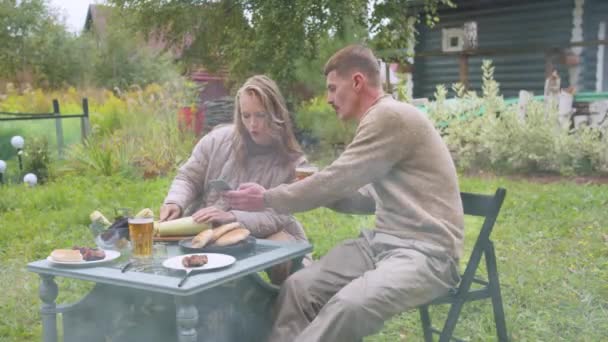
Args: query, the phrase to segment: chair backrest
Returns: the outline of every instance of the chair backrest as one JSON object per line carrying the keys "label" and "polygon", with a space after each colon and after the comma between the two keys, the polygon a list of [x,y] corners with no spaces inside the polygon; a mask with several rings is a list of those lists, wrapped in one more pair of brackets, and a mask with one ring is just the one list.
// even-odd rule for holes
{"label": "chair backrest", "polygon": [[484,217],[483,224],[472,251],[460,285],[469,286],[474,276],[484,250],[490,246],[490,236],[506,195],[506,190],[503,188],[498,188],[494,195],[487,195],[467,193],[461,193],[462,202],[465,215],[471,215],[480,217]]}
{"label": "chair backrest", "polygon": [[476,216],[485,218],[477,240],[478,241],[482,238],[487,239],[490,235],[505,198],[506,194],[506,190],[503,188],[498,188],[494,195],[485,195],[461,192],[461,197],[464,213],[466,215]]}

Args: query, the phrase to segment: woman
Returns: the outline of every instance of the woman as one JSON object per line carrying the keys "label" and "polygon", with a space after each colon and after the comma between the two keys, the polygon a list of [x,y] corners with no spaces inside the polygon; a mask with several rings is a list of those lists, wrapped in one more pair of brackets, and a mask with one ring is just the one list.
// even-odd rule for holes
{"label": "woman", "polygon": [[[292,131],[290,117],[283,98],[274,81],[263,75],[250,77],[237,93],[235,100],[235,111],[233,124],[215,129],[203,137],[195,147],[190,158],[179,170],[160,210],[160,220],[165,221],[192,214],[193,219],[197,222],[208,222],[217,225],[238,221],[256,237],[274,240],[306,240],[305,232],[292,215],[280,215],[271,210],[256,213],[231,210],[218,192],[208,189],[209,182],[216,179],[225,180],[232,188],[237,188],[241,183],[256,182],[267,188],[272,188],[284,183],[292,182],[295,178],[295,167],[306,161]],[[290,262],[273,268],[269,274],[272,282],[276,284],[281,283],[289,274]]]}

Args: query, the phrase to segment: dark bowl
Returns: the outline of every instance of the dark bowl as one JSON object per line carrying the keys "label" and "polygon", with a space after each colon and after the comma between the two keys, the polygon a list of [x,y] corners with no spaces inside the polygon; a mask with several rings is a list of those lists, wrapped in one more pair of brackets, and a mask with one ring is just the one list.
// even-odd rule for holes
{"label": "dark bowl", "polygon": [[233,256],[248,253],[254,250],[256,243],[256,239],[252,236],[248,236],[246,239],[235,244],[230,245],[226,246],[217,246],[213,245],[206,246],[202,248],[196,248],[192,247],[192,238],[184,239],[179,241],[179,246],[185,251],[191,253],[198,253],[202,252],[207,253],[217,253],[231,255]]}

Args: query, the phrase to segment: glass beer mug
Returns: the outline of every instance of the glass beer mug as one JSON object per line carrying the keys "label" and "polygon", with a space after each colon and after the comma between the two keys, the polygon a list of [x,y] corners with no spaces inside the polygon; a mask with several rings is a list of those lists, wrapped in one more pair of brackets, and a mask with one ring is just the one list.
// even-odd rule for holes
{"label": "glass beer mug", "polygon": [[130,240],[133,247],[132,253],[135,258],[147,258],[152,256],[152,249],[154,229],[154,218],[129,218],[128,220]]}

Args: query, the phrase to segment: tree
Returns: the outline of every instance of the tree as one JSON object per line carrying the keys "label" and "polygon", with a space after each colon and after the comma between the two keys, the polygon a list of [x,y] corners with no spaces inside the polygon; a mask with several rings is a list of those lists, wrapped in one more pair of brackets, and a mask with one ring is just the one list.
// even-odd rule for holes
{"label": "tree", "polygon": [[45,0],[0,0],[0,68],[0,79],[20,84],[29,83],[34,86],[46,88],[59,88],[67,85],[78,86],[94,85],[111,88],[125,88],[135,84],[143,86],[153,82],[162,83],[179,77],[178,66],[169,54],[145,48],[144,42],[127,15],[117,17],[107,25],[108,35],[98,41],[90,32],[77,35],[69,32],[53,8],[49,6]]}
{"label": "tree", "polygon": [[361,42],[365,40],[368,34],[366,28],[352,21],[345,23],[345,27],[342,34],[338,36],[327,33],[321,35],[317,42],[316,52],[314,58],[302,57],[296,59],[295,68],[295,77],[297,81],[293,90],[298,95],[298,100],[307,100],[313,96],[321,94],[325,92],[326,87],[324,78],[320,76],[326,62],[335,52],[337,48],[353,43]]}
{"label": "tree", "polygon": [[20,1],[12,0],[0,0],[0,43],[0,77],[11,79],[15,78],[18,73],[31,71],[32,64],[32,60],[39,51],[35,43],[37,37],[44,34],[50,30],[54,29],[55,21],[55,17],[48,9],[44,0],[24,0]]}
{"label": "tree", "polygon": [[85,35],[79,36],[69,32],[63,26],[57,25],[53,25],[43,34],[37,35],[31,38],[32,45],[36,47],[34,53],[31,57],[30,61],[36,85],[45,88],[57,88],[68,85],[79,86],[87,85],[92,83],[92,72],[94,68],[95,58],[95,47],[91,39]]}
{"label": "tree", "polygon": [[[435,16],[440,5],[454,6],[449,0],[275,0],[108,0],[118,7],[131,10],[137,15],[139,27],[146,32],[162,32],[175,44],[181,44],[186,37],[192,40],[184,57],[192,63],[200,63],[211,69],[227,67],[236,82],[253,73],[265,72],[276,79],[282,87],[290,88],[294,84],[296,75],[296,65],[302,58],[313,59],[317,55],[319,44],[329,36],[342,39],[349,25],[362,27],[374,37],[361,37],[361,42],[366,42],[377,48],[404,48],[413,33],[413,26],[407,18],[424,11],[427,24],[433,24],[439,19]],[[368,12],[368,4],[372,10]]]}
{"label": "tree", "polygon": [[374,0],[374,9],[373,14],[369,19],[369,26],[370,32],[375,33],[374,44],[377,49],[399,49],[406,48],[413,42],[412,37],[416,33],[411,17],[416,17],[418,22],[422,18],[418,15],[423,12],[426,25],[432,27],[435,23],[440,22],[436,12],[440,6],[455,7],[455,4],[450,0]]}
{"label": "tree", "polygon": [[93,32],[87,33],[89,40],[95,41],[92,76],[93,81],[96,85],[113,89],[123,89],[135,85],[143,86],[153,83],[164,83],[176,79],[179,75],[178,65],[174,61],[169,52],[161,51],[148,47],[145,40],[134,28],[128,13],[108,13],[106,30],[101,37],[95,37]]}

